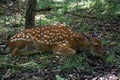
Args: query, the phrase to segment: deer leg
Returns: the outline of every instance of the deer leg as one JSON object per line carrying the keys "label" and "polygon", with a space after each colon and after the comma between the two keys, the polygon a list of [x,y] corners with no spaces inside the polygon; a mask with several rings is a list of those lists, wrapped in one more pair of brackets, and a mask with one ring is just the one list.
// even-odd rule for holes
{"label": "deer leg", "polygon": [[53,49],[53,53],[59,55],[64,55],[71,56],[76,54],[76,51],[73,49],[67,46],[61,45],[63,46],[58,46]]}
{"label": "deer leg", "polygon": [[18,56],[19,55],[18,50],[20,50],[16,47],[17,48],[14,48],[11,54],[13,56]]}
{"label": "deer leg", "polygon": [[39,40],[36,36],[32,36],[30,35],[33,42],[33,44],[35,47],[37,51],[42,52],[40,51],[44,48],[40,46],[43,46],[45,43],[44,42]]}
{"label": "deer leg", "polygon": [[23,56],[35,54],[40,52],[36,50],[28,51],[23,51],[21,52],[17,50],[20,50],[18,47],[16,48],[14,48],[11,55],[14,56]]}
{"label": "deer leg", "polygon": [[35,54],[39,53],[39,51],[35,50],[31,50],[33,51],[27,51],[23,52],[22,56],[25,56]]}

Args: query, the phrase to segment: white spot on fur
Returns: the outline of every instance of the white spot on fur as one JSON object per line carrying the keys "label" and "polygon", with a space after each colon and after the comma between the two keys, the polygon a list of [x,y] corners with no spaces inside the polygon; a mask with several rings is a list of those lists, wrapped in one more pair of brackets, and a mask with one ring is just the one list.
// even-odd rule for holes
{"label": "white spot on fur", "polygon": [[37,35],[40,37],[42,35]]}
{"label": "white spot on fur", "polygon": [[46,42],[46,44],[49,44],[49,42]]}
{"label": "white spot on fur", "polygon": [[40,34],[43,35],[42,31]]}
{"label": "white spot on fur", "polygon": [[47,42],[46,38],[44,41]]}

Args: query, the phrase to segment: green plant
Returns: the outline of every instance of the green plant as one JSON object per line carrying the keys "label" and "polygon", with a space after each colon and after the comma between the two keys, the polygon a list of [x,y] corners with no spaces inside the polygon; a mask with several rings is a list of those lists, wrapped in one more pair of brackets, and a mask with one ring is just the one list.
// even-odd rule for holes
{"label": "green plant", "polygon": [[56,75],[55,78],[56,76],[56,80],[65,80],[67,79],[60,77],[62,76]]}
{"label": "green plant", "polygon": [[86,26],[82,26],[80,31],[83,32],[90,31],[92,28],[92,26],[84,25]]}
{"label": "green plant", "polygon": [[119,60],[120,57],[116,57],[115,54],[111,53],[113,54],[108,55],[108,57],[104,60],[107,62],[113,64],[115,64],[120,66],[120,58]]}
{"label": "green plant", "polygon": [[84,57],[83,57],[80,55],[74,55],[76,56],[67,57],[67,58],[61,66],[62,69],[70,69],[74,67],[79,68],[77,69],[84,70],[87,66],[88,68],[88,64],[86,63],[84,63]]}

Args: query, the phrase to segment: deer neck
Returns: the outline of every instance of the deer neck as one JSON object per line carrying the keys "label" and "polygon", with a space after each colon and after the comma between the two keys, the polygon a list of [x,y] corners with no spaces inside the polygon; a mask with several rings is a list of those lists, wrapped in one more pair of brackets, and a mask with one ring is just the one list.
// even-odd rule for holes
{"label": "deer neck", "polygon": [[87,49],[85,48],[89,49],[91,47],[92,41],[89,39],[91,38],[88,38],[84,33],[80,33],[82,34],[79,34],[79,39],[77,39],[76,43],[79,48],[84,48]]}

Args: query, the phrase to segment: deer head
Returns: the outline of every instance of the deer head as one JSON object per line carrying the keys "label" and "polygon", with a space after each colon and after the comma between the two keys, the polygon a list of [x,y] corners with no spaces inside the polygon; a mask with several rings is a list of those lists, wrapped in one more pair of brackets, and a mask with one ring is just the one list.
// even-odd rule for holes
{"label": "deer head", "polygon": [[90,49],[92,53],[97,53],[97,55],[102,56],[106,54],[106,52],[103,45],[101,41],[99,40],[98,35],[95,31],[93,31],[89,38],[89,49]]}

